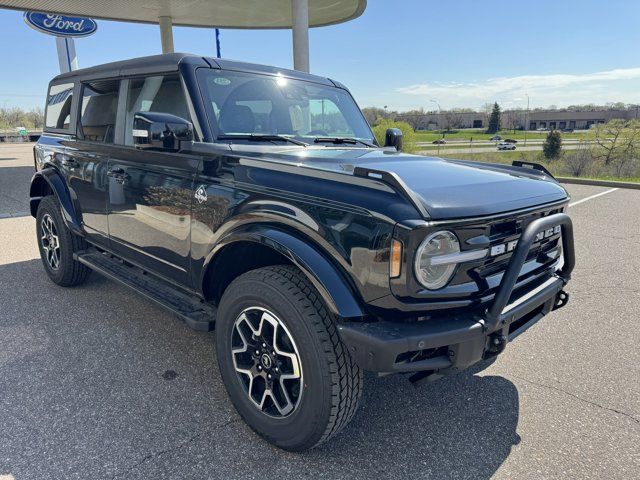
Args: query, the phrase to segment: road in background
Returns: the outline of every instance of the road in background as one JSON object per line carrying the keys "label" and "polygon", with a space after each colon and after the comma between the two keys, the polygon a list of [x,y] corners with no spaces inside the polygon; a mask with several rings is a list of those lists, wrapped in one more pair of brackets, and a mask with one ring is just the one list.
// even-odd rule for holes
{"label": "road in background", "polygon": [[[256,436],[240,419],[227,397],[215,364],[214,333],[193,332],[177,319],[130,291],[94,274],[85,285],[71,289],[58,288],[47,279],[38,255],[32,217],[0,218],[0,475],[12,475],[15,479],[72,478],[146,479],[151,478],[303,478],[316,479],[425,478],[441,479],[588,478],[627,479],[640,477],[640,288],[640,192],[620,189],[570,207],[576,235],[577,263],[569,289],[570,304],[546,318],[516,340],[493,365],[479,373],[469,371],[415,388],[400,376],[381,377],[366,375],[363,401],[352,423],[335,440],[305,454],[292,454],[278,450]],[[28,209],[26,194],[33,169],[30,150],[0,145],[0,215]],[[606,188],[568,185],[574,203],[610,189]]]}
{"label": "road in background", "polygon": [[[484,140],[480,141],[472,141],[461,139],[457,139],[446,139],[444,146],[455,147],[461,147],[473,145],[474,146],[494,146],[500,142]],[[594,143],[592,142],[586,142],[575,139],[562,139],[562,145],[570,144],[587,143]],[[534,139],[536,140],[528,140],[526,145],[540,145],[544,144],[545,140]],[[416,141],[416,145],[421,146],[438,146],[432,142]],[[524,140],[518,140],[516,145],[524,145]]]}
{"label": "road in background", "polygon": [[[492,146],[476,147],[474,142],[473,147],[463,147],[456,144],[455,146],[445,144],[440,146],[439,153],[442,154],[479,153],[495,153],[514,151],[542,151],[542,144],[536,145],[528,145],[525,147],[517,144],[515,150],[498,150],[495,144]],[[417,153],[424,153],[422,154],[432,155],[438,151],[437,145],[432,145],[428,148],[426,148]],[[562,150],[575,150],[581,147],[579,144],[562,144]]]}

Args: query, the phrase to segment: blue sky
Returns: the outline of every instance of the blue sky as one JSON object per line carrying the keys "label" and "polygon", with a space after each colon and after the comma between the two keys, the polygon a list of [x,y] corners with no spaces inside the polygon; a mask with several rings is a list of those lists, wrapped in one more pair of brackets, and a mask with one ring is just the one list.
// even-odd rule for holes
{"label": "blue sky", "polygon": [[[633,0],[539,0],[535,2],[510,0],[469,0],[449,1],[423,0],[369,0],[367,9],[361,17],[349,23],[310,30],[311,72],[340,80],[348,86],[361,106],[385,106],[400,110],[415,108],[435,109],[434,99],[444,108],[461,107],[477,108],[486,102],[498,101],[506,108],[526,105],[526,94],[530,97],[532,107],[581,103],[602,103],[611,102],[640,103],[640,27],[640,2]],[[30,107],[43,104],[46,84],[58,71],[54,38],[32,30],[24,23],[20,12],[0,10],[0,39],[3,46],[4,68],[0,77],[0,105]],[[80,67],[133,57],[161,53],[158,26],[98,21],[98,31],[94,36],[75,40]],[[258,31],[222,30],[223,57],[291,68],[291,36],[289,31],[267,30]],[[215,48],[213,29],[174,28],[176,50],[214,56]]]}

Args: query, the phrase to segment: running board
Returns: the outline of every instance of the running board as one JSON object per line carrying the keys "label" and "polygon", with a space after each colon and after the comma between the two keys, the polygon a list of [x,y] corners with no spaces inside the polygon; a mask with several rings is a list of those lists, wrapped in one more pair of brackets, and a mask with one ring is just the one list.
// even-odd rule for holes
{"label": "running board", "polygon": [[92,250],[74,254],[75,259],[98,273],[108,278],[128,287],[177,315],[192,329],[200,331],[212,331],[215,323],[216,308],[196,297],[182,292],[177,288],[151,275],[136,267],[131,266],[108,254]]}

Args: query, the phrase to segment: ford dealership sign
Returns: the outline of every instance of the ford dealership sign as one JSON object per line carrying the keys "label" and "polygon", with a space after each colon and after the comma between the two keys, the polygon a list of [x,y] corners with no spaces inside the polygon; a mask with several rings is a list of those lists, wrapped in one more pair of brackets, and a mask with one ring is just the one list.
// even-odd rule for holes
{"label": "ford dealership sign", "polygon": [[82,17],[76,17],[54,14],[50,14],[35,12],[25,12],[24,19],[28,25],[37,30],[51,35],[65,37],[83,37],[93,34],[97,29],[97,25],[95,21],[91,19]]}

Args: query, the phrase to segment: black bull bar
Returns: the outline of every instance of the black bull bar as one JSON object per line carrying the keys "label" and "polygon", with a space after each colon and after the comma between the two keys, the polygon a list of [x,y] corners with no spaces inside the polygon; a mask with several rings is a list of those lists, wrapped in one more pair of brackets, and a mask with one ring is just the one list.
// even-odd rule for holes
{"label": "black bull bar", "polygon": [[557,274],[566,284],[569,280],[571,273],[575,265],[575,256],[572,221],[569,216],[563,213],[559,213],[534,220],[528,225],[520,238],[501,281],[498,291],[491,306],[486,313],[486,326],[489,331],[493,331],[506,319],[502,312],[507,305],[518,279],[521,270],[538,233],[558,225],[562,227],[561,232],[564,263],[562,268]]}
{"label": "black bull bar", "polygon": [[[526,227],[517,244],[491,304],[484,313],[453,314],[449,317],[438,320],[426,320],[409,323],[385,320],[374,322],[345,322],[338,325],[341,337],[356,362],[364,369],[380,372],[409,372],[455,370],[465,368],[482,359],[500,353],[508,341],[522,333],[550,311],[565,304],[568,296],[562,289],[569,280],[575,264],[573,229],[570,217],[563,213],[557,213],[533,221]],[[561,225],[562,250],[564,263],[561,269],[542,285],[517,299],[508,306],[520,273],[538,233]],[[404,353],[437,349],[441,351],[446,346],[446,353],[410,362],[398,361],[398,356]]]}

